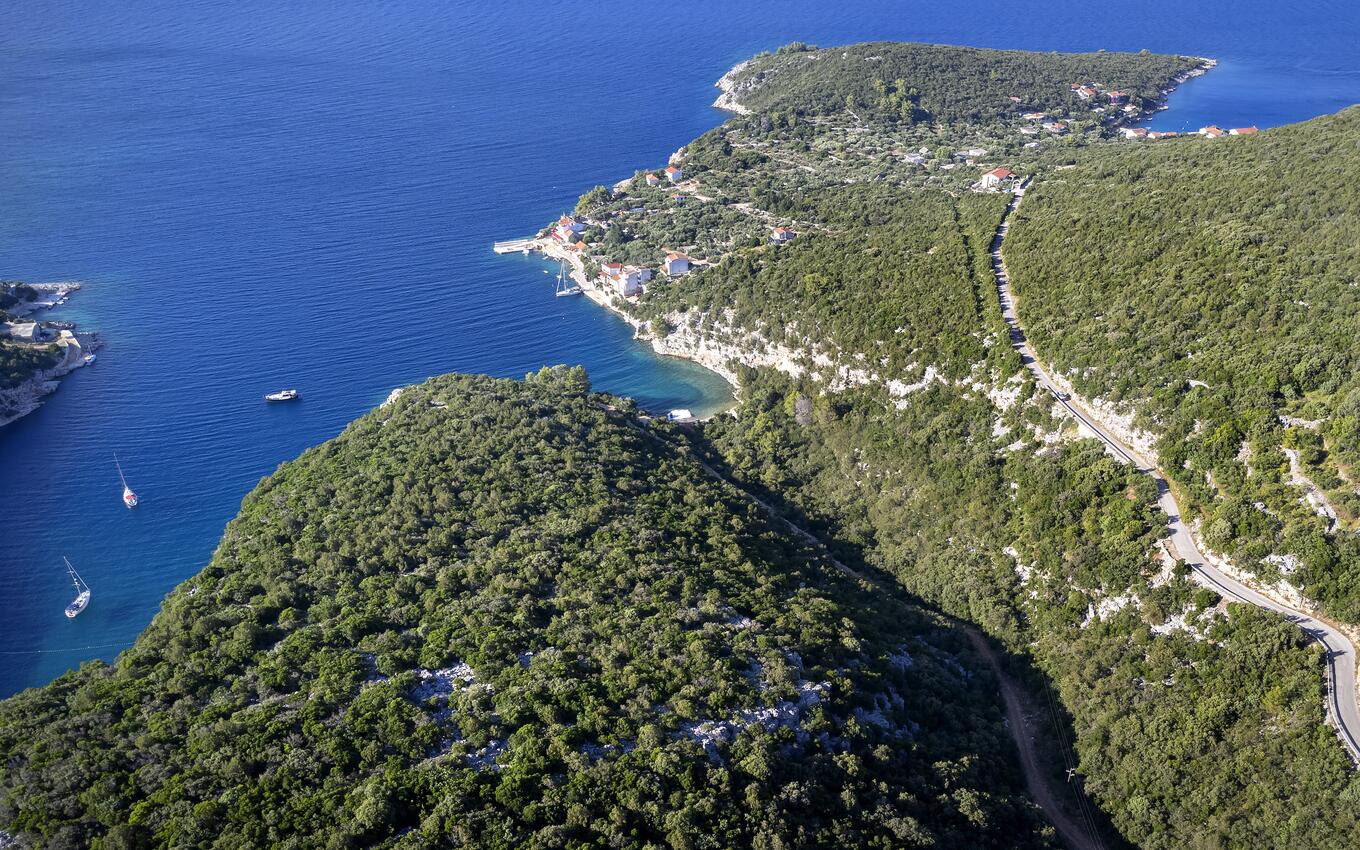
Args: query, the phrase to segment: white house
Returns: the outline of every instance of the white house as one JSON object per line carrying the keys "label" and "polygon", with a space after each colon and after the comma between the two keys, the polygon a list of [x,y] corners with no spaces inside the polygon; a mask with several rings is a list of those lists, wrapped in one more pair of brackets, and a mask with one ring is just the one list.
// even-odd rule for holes
{"label": "white house", "polygon": [[666,257],[663,267],[664,273],[669,276],[676,276],[686,274],[690,269],[690,260],[685,254],[677,252],[671,252]]}
{"label": "white house", "polygon": [[642,290],[642,284],[652,279],[652,269],[633,266],[624,266],[616,261],[602,267],[601,277],[606,285],[612,286],[615,292],[624,297],[630,297],[639,294]]}
{"label": "white house", "polygon": [[1121,135],[1128,139],[1140,139],[1148,137],[1149,131],[1145,128],[1130,128],[1126,127],[1119,130]]}
{"label": "white house", "polygon": [[1213,125],[1209,125],[1201,128],[1198,130],[1198,134],[1210,138],[1218,138],[1227,135],[1225,131],[1218,127]]}
{"label": "white house", "polygon": [[797,236],[796,232],[788,228],[780,226],[774,228],[770,240],[776,244],[783,244],[792,240]]}
{"label": "white house", "polygon": [[626,267],[614,281],[615,290],[620,296],[629,297],[637,295],[642,291],[642,279],[638,269],[634,267]]}
{"label": "white house", "polygon": [[648,172],[645,176],[646,185],[654,187],[660,184],[660,178],[653,172]]}
{"label": "white house", "polygon": [[1090,87],[1082,85],[1075,85],[1072,90],[1081,100],[1089,100],[1095,97],[1096,91]]}
{"label": "white house", "polygon": [[1248,135],[1253,135],[1260,132],[1258,128],[1254,126],[1243,128],[1234,128],[1229,130],[1228,134],[1233,136]]}
{"label": "white house", "polygon": [[996,168],[983,175],[978,183],[984,188],[993,189],[998,187],[1004,182],[1014,178],[1014,173],[1008,169],[1004,168]]}
{"label": "white house", "polygon": [[0,324],[0,330],[6,331],[8,336],[16,340],[31,342],[42,342],[49,338],[49,332],[36,322],[16,322],[7,324]]}
{"label": "white house", "polygon": [[679,183],[683,178],[683,169],[674,165],[668,165],[665,170],[665,174],[667,178],[672,184]]}
{"label": "white house", "polygon": [[926,158],[923,154],[914,153],[912,154],[908,154],[904,156],[904,162],[914,165],[922,165],[926,162]]}
{"label": "white house", "polygon": [[1128,94],[1120,91],[1111,91],[1106,94],[1111,104],[1116,104],[1125,103],[1128,99]]}

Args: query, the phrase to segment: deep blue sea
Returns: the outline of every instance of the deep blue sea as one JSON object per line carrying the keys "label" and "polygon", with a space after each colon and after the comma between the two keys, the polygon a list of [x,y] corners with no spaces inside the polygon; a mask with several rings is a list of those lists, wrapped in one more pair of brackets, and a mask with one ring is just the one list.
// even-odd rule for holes
{"label": "deep blue sea", "polygon": [[[451,370],[517,376],[548,363],[583,363],[599,388],[634,396],[648,408],[713,410],[730,400],[725,383],[696,366],[655,357],[616,319],[582,299],[555,299],[541,261],[492,255],[491,241],[526,235],[572,205],[580,191],[664,162],[669,153],[724,117],[710,107],[713,80],[742,58],[796,39],[823,45],[873,39],[898,39],[1049,50],[1142,49],[1216,57],[1221,67],[1179,91],[1153,127],[1272,125],[1302,120],[1360,102],[1360,14],[1353,3],[1173,2],[810,2],[585,2],[573,4],[344,0],[124,3],[26,0],[7,6],[0,29],[0,277],[32,281],[80,280],[86,288],[54,314],[105,335],[97,366],[72,374],[40,411],[0,431],[0,696],[44,682],[89,658],[110,659],[145,627],[165,593],[204,566],[244,494],[281,462],[337,433],[398,386]],[[72,593],[60,563],[65,553],[95,590],[91,608],[72,622],[61,614]],[[144,503],[133,512],[123,508],[111,455],[116,450]],[[302,402],[269,408],[260,395],[287,385],[301,389]]]}

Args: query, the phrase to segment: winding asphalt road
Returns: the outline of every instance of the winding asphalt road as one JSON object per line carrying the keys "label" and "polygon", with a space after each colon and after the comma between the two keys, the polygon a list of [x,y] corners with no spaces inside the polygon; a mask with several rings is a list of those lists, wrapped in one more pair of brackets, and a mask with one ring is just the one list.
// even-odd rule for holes
{"label": "winding asphalt road", "polygon": [[1002,313],[1008,325],[1012,344],[1041,387],[1049,391],[1064,408],[1103,442],[1110,453],[1156,480],[1160,496],[1158,504],[1167,516],[1171,534],[1168,543],[1173,554],[1187,562],[1199,582],[1232,601],[1250,604],[1279,613],[1324,647],[1327,666],[1327,708],[1343,745],[1353,760],[1360,764],[1360,706],[1356,686],[1356,651],[1351,641],[1334,626],[1255,591],[1208,563],[1196,545],[1166,479],[1153,460],[1141,455],[1110,432],[1077,400],[1060,391],[1028,342],[1017,314],[1001,249],[1013,213],[1023,199],[1023,186],[1013,197],[990,246],[993,267]]}

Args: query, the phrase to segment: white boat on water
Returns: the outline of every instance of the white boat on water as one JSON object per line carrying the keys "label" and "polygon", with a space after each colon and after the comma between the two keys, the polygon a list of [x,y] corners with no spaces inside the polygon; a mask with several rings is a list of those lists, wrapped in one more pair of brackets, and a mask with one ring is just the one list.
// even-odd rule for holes
{"label": "white boat on water", "polygon": [[67,558],[63,557],[68,573],[74,584],[77,594],[74,600],[65,607],[65,617],[73,619],[87,607],[92,595],[89,586],[85,584]]}
{"label": "white boat on water", "polygon": [[573,282],[568,283],[568,278],[565,271],[565,261],[561,261],[559,269],[555,292],[556,297],[570,296],[580,294],[582,291],[581,287]]}
{"label": "white boat on water", "polygon": [[279,391],[267,394],[263,397],[268,402],[277,402],[290,401],[299,398],[299,392],[295,389],[284,389]]}
{"label": "white boat on water", "polygon": [[86,366],[91,365],[95,363],[97,358],[95,354],[92,353],[84,356],[83,361]]}
{"label": "white boat on water", "polygon": [[120,480],[123,486],[122,499],[125,505],[130,509],[135,508],[139,502],[138,496],[128,485],[116,455],[115,453],[114,457]]}

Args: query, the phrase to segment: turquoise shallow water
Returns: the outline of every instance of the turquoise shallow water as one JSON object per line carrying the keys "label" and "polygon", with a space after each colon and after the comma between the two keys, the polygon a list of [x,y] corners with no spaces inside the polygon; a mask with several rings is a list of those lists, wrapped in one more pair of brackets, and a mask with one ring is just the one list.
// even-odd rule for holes
{"label": "turquoise shallow water", "polygon": [[[713,80],[737,60],[795,39],[826,44],[885,38],[1038,49],[1146,49],[1217,56],[1221,70],[1185,86],[1155,126],[1274,124],[1312,117],[1360,100],[1360,62],[1352,49],[1358,14],[1345,4],[1282,8],[1249,2],[1103,4],[1053,3],[1019,14],[1012,4],[986,0],[962,12],[956,4],[897,2],[596,3],[560,9],[533,4],[294,2],[96,4],[50,0],[8,9],[0,39],[0,276],[34,281],[79,279],[87,285],[59,314],[106,335],[98,366],[72,375],[41,411],[0,431],[0,695],[46,681],[88,658],[110,658],[145,626],[165,593],[203,566],[243,495],[277,464],[332,436],[397,386],[453,369],[516,376],[550,362],[584,363],[599,388],[635,396],[647,407],[713,409],[728,397],[725,383],[697,366],[654,357],[620,321],[581,299],[554,299],[543,262],[491,254],[491,241],[524,235],[571,205],[583,189],[662,163],[669,152],[722,119],[710,106]],[[92,606],[74,622],[60,614],[70,594],[59,563],[67,553],[96,590]],[[134,512],[122,508],[111,456],[117,450],[145,503]],[[284,385],[303,390],[301,403],[266,408],[259,396]]]}

